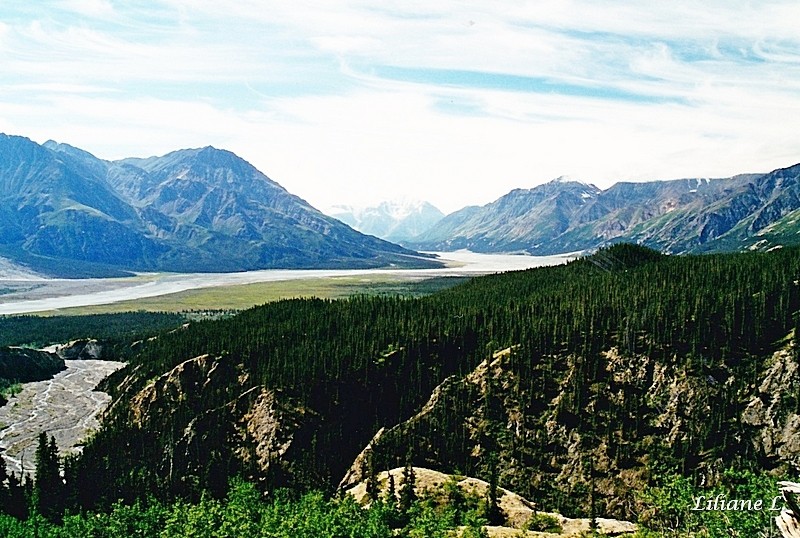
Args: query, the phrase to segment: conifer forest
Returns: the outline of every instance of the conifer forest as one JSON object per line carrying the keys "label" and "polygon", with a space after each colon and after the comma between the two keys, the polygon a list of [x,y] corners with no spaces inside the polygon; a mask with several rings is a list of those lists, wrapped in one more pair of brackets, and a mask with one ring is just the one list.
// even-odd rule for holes
{"label": "conifer forest", "polygon": [[[563,265],[478,277],[423,297],[361,295],[339,300],[297,299],[268,303],[228,317],[187,322],[178,316],[140,314],[133,333],[97,319],[69,337],[97,338],[108,343],[108,357],[128,363],[100,385],[114,399],[81,455],[62,458],[46,433],[39,438],[35,480],[0,470],[0,535],[11,536],[485,536],[484,524],[504,521],[497,502],[498,488],[516,492],[544,511],[585,518],[608,517],[637,522],[639,536],[758,536],[769,531],[771,512],[690,511],[697,496],[773,499],[778,479],[797,479],[800,472],[800,378],[797,343],[800,308],[800,249],[673,257],[639,246],[619,244]],[[419,496],[410,488],[375,482],[376,472],[407,468],[406,485],[417,467],[488,482],[487,494],[466,500],[444,490]],[[3,318],[0,334],[21,331],[39,344],[48,343],[41,319]],[[367,504],[342,493],[364,480],[367,484]],[[9,336],[4,345],[23,343]]]}

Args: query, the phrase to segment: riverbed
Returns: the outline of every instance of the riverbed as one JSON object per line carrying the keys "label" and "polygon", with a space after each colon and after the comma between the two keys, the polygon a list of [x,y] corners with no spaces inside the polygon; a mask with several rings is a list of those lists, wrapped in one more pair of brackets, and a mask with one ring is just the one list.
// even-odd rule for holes
{"label": "riverbed", "polygon": [[159,296],[195,289],[256,283],[295,280],[376,275],[389,275],[400,280],[405,278],[412,279],[431,278],[439,276],[469,276],[561,264],[575,258],[577,253],[549,256],[536,256],[501,254],[480,254],[467,251],[435,253],[447,266],[437,269],[391,269],[309,270],[265,270],[228,273],[146,273],[127,278],[60,279],[37,278],[33,279],[0,279],[0,289],[4,290],[0,298],[0,314],[20,314],[75,307],[100,305]]}
{"label": "riverbed", "polygon": [[9,472],[33,475],[38,436],[43,431],[54,437],[61,455],[79,452],[88,435],[99,427],[98,416],[110,402],[111,396],[94,390],[100,381],[124,365],[120,362],[93,360],[69,360],[65,362],[67,368],[49,380],[22,384],[22,391],[10,398],[9,402],[0,409],[0,446]]}

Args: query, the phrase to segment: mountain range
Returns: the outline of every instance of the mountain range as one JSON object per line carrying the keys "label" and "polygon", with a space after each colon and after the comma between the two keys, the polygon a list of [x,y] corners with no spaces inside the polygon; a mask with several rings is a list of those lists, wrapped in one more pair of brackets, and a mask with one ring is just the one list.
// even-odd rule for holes
{"label": "mountain range", "polygon": [[126,274],[132,271],[215,272],[276,268],[358,268],[383,266],[434,267],[439,263],[410,249],[439,251],[469,249],[478,252],[519,252],[541,255],[588,250],[619,242],[639,243],[666,253],[695,253],[743,250],[763,250],[800,243],[800,164],[760,174],[745,174],[723,179],[686,179],[637,183],[621,182],[605,189],[563,177],[530,189],[515,189],[488,205],[466,207],[445,217],[429,203],[386,203],[366,209],[338,206],[325,215],[231,152],[210,147],[178,150],[160,157],[103,160],[72,146],[49,141],[42,145],[23,137],[0,135],[0,265],[22,275],[34,271],[51,275],[75,277]]}
{"label": "mountain range", "polygon": [[761,250],[800,243],[800,164],[762,174],[744,174],[724,179],[686,179],[637,183],[620,181],[604,191],[593,185],[564,178],[560,178],[531,189],[516,189],[487,205],[466,207],[447,216],[426,232],[402,244],[425,250],[455,250],[464,248],[479,252],[525,252],[536,256],[593,249],[616,242],[634,242],[668,253],[697,253],[756,249]]}
{"label": "mountain range", "polygon": [[0,258],[48,274],[71,276],[109,275],[129,271],[217,272],[273,268],[337,268],[391,266],[431,267],[438,264],[400,246],[357,232],[339,221],[325,215],[285,189],[234,153],[209,147],[176,151],[160,157],[104,161],[81,149],[51,141],[40,145],[24,137],[0,135]]}
{"label": "mountain range", "polygon": [[363,233],[376,236],[385,240],[395,242],[407,241],[424,232],[432,227],[445,216],[441,211],[428,202],[416,200],[385,201],[374,207],[359,207],[340,205],[332,207],[325,212]]}

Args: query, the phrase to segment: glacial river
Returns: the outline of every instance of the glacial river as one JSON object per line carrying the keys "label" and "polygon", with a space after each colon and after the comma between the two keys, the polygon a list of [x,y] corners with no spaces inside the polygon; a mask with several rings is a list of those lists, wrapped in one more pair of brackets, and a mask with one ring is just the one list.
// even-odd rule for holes
{"label": "glacial river", "polygon": [[19,474],[22,470],[30,476],[35,468],[35,455],[38,434],[43,431],[54,438],[62,454],[79,450],[80,443],[84,442],[88,434],[99,427],[97,416],[107,406],[111,399],[109,395],[94,390],[100,381],[125,364],[119,362],[92,360],[66,360],[67,369],[55,375],[53,379],[22,384],[22,391],[10,398],[8,403],[0,408],[0,446],[9,471]]}
{"label": "glacial river", "polygon": [[577,254],[567,254],[552,256],[534,256],[499,254],[479,254],[466,251],[436,253],[447,266],[439,269],[363,269],[341,270],[264,270],[233,273],[148,273],[126,278],[72,279],[22,278],[4,279],[0,273],[0,287],[4,292],[0,297],[0,314],[20,314],[72,307],[108,304],[128,300],[160,296],[193,289],[266,282],[368,275],[392,275],[399,278],[419,279],[440,276],[469,276],[560,264],[575,258]]}

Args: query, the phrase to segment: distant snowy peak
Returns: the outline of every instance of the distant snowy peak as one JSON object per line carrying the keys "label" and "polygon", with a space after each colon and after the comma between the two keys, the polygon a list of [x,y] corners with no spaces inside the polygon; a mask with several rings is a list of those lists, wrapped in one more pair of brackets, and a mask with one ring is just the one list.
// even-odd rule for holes
{"label": "distant snowy peak", "polygon": [[410,200],[395,200],[382,202],[377,209],[380,212],[387,214],[397,221],[401,221],[417,215],[432,213],[438,214],[440,219],[443,215],[436,207],[425,201],[409,199]]}
{"label": "distant snowy peak", "polygon": [[407,199],[380,202],[377,206],[367,207],[361,207],[345,205],[337,205],[331,207],[324,212],[361,232],[394,242],[404,241],[416,236],[435,225],[444,215],[441,211],[428,202],[419,200]]}
{"label": "distant snowy peak", "polygon": [[353,227],[357,219],[361,212],[360,208],[346,205],[335,205],[322,209],[322,212],[327,215],[335,218]]}
{"label": "distant snowy peak", "polygon": [[568,175],[562,175],[551,181],[558,183],[562,183],[573,182],[584,183],[581,181],[579,181]]}
{"label": "distant snowy peak", "polygon": [[558,184],[575,184],[580,185],[591,191],[595,191],[599,192],[601,190],[593,184],[577,178],[567,175],[562,175],[552,180],[551,183]]}

